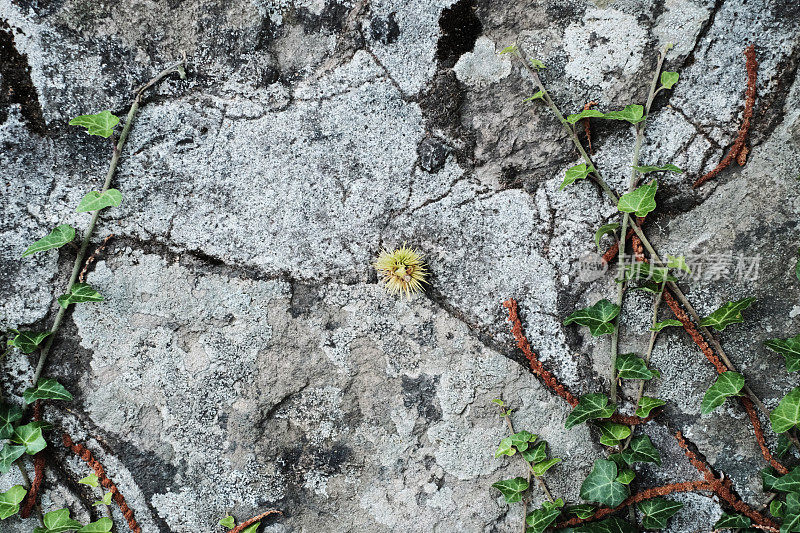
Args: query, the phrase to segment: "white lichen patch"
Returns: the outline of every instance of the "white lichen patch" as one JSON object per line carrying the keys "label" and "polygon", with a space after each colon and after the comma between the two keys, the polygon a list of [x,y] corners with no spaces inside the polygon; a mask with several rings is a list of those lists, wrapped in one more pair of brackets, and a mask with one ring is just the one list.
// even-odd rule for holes
{"label": "white lichen patch", "polygon": [[476,40],[473,52],[468,52],[462,55],[453,69],[459,80],[473,87],[480,89],[486,89],[493,83],[505,78],[511,73],[511,61],[509,57],[504,59],[497,55],[495,44],[491,39],[481,36]]}

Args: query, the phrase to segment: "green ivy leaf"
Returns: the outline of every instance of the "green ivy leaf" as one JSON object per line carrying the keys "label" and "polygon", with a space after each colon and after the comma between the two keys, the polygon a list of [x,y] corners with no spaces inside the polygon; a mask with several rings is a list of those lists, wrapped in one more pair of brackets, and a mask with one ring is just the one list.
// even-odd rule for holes
{"label": "green ivy leaf", "polygon": [[113,132],[114,127],[120,122],[120,119],[107,110],[91,115],[81,115],[70,120],[69,125],[74,125],[86,127],[88,135],[96,135],[106,138],[110,137]]}
{"label": "green ivy leaf", "polygon": [[15,428],[13,437],[10,439],[14,442],[23,445],[29,455],[34,455],[45,448],[47,444],[42,435],[42,428],[32,423]]}
{"label": "green ivy leaf", "polygon": [[97,506],[102,505],[109,506],[113,503],[112,502],[113,493],[109,492],[108,492],[103,495],[102,499],[93,503],[93,506]]}
{"label": "green ivy leaf", "polygon": [[99,485],[99,480],[98,476],[94,473],[93,473],[79,480],[78,483],[87,485],[96,489]]}
{"label": "green ivy leaf", "polygon": [[512,479],[502,480],[492,484],[492,487],[498,489],[504,496],[506,503],[514,503],[520,501],[522,497],[522,493],[529,488],[529,483],[525,478],[517,477]]}
{"label": "green ivy leaf", "polygon": [[545,474],[550,468],[562,461],[562,458],[553,458],[540,462],[532,466],[532,473],[537,476],[541,476]]}
{"label": "green ivy leaf", "polygon": [[638,529],[633,525],[628,522],[615,517],[611,517],[599,522],[590,522],[581,526],[571,531],[574,533],[638,533]]}
{"label": "green ivy leaf", "polygon": [[773,470],[766,472],[762,471],[762,480],[765,485],[769,485],[772,492],[777,491],[791,493],[796,492],[800,492],[800,467],[794,467],[788,474],[778,477],[777,472]]}
{"label": "green ivy leaf", "polygon": [[14,330],[16,334],[14,338],[9,341],[7,345],[20,349],[23,353],[28,354],[34,352],[41,343],[49,336],[51,332],[18,331]]}
{"label": "green ivy leaf", "polygon": [[631,428],[625,425],[612,422],[606,422],[599,424],[599,426],[602,435],[600,440],[601,444],[608,446],[616,446],[618,442],[628,437],[631,433]]}
{"label": "green ivy leaf", "polygon": [[103,301],[104,297],[92,288],[89,284],[83,283],[75,283],[72,287],[70,293],[60,296],[57,300],[60,306],[66,309],[69,305],[74,303],[95,302]]}
{"label": "green ivy leaf", "polygon": [[725,402],[726,398],[737,395],[741,391],[745,384],[745,379],[741,374],[731,371],[726,371],[718,376],[715,382],[704,395],[701,405],[701,413],[706,414],[710,413]]}
{"label": "green ivy leaf", "polygon": [[800,333],[794,337],[783,339],[771,339],[764,342],[765,346],[778,353],[784,357],[788,372],[800,371]]}
{"label": "green ivy leaf", "polygon": [[546,69],[546,67],[543,62],[537,59],[530,58],[529,61],[530,62],[532,67],[538,70],[542,69]]}
{"label": "green ivy leaf", "polygon": [[775,454],[778,458],[782,458],[791,448],[793,444],[786,434],[779,434]]}
{"label": "green ivy leaf", "polygon": [[44,515],[44,528],[36,528],[43,532],[50,533],[61,533],[81,528],[82,524],[70,518],[70,511],[67,509],[58,509],[60,510],[51,511]]}
{"label": "green ivy leaf", "polygon": [[582,484],[580,490],[580,497],[586,500],[602,504],[611,507],[615,507],[621,504],[630,494],[628,487],[625,485],[616,481],[618,473],[616,464],[612,461],[601,459],[597,459],[594,464],[593,470],[587,477]]}
{"label": "green ivy leaf", "polygon": [[22,417],[22,411],[19,407],[6,404],[0,404],[0,440],[10,438],[13,434],[13,422],[20,420]]}
{"label": "green ivy leaf", "polygon": [[88,524],[82,527],[77,533],[105,533],[110,532],[113,526],[113,522],[110,518],[103,517],[96,521]]}
{"label": "green ivy leaf", "polygon": [[229,529],[233,529],[235,526],[235,522],[234,518],[230,515],[228,515],[219,521],[219,525],[225,527]]}
{"label": "green ivy leaf", "polygon": [[542,503],[542,508],[549,510],[563,508],[565,504],[564,500],[562,498],[558,498],[552,502],[546,501]]}
{"label": "green ivy leaf", "polygon": [[0,493],[0,520],[4,520],[16,514],[19,510],[19,506],[26,494],[26,489],[20,485],[14,485],[4,493]]}
{"label": "green ivy leaf", "polygon": [[14,462],[25,453],[25,446],[17,446],[6,443],[0,451],[0,474],[5,474],[10,470]]}
{"label": "green ivy leaf", "polygon": [[603,418],[608,418],[612,416],[616,408],[615,404],[610,404],[608,399],[603,393],[590,393],[580,397],[579,402],[567,417],[565,424],[565,429],[570,429],[576,425],[583,423],[590,419]]}
{"label": "green ivy leaf", "polygon": [[720,519],[714,524],[713,528],[714,530],[721,529],[737,529],[746,528],[751,525],[751,520],[744,516],[736,514],[731,514],[723,513]]}
{"label": "green ivy leaf", "polygon": [[652,462],[661,465],[661,457],[659,452],[653,445],[648,435],[643,435],[632,438],[628,447],[620,453],[623,460],[629,465],[638,462]]}
{"label": "green ivy leaf", "polygon": [[515,53],[517,50],[517,46],[514,44],[507,46],[500,51],[499,54],[502,55],[510,53]]}
{"label": "green ivy leaf", "polygon": [[645,120],[643,106],[639,105],[628,105],[622,110],[605,113],[602,118],[613,120],[622,120],[627,121],[632,124],[635,124],[644,120]]}
{"label": "green ivy leaf", "polygon": [[534,442],[538,437],[538,436],[523,430],[512,435],[510,437],[512,444],[516,447],[518,451],[522,452],[528,449],[529,444]]}
{"label": "green ivy leaf", "polygon": [[[776,492],[775,485],[779,478],[775,469],[771,467],[767,467],[759,471],[762,479],[762,487],[765,492]],[[792,476],[794,470],[787,475]]]}
{"label": "green ivy leaf", "polygon": [[635,472],[631,469],[624,469],[619,472],[616,481],[625,485],[629,485],[635,477]]}
{"label": "green ivy leaf", "polygon": [[650,331],[655,331],[659,332],[666,327],[673,326],[681,327],[682,323],[678,320],[674,319],[667,319],[660,322],[656,322],[650,329]]}
{"label": "green ivy leaf", "polygon": [[752,297],[726,303],[707,317],[701,319],[701,326],[713,327],[715,330],[722,331],[727,326],[731,324],[740,323],[744,321],[741,311],[750,306],[756,299]]}
{"label": "green ivy leaf", "polygon": [[507,437],[501,440],[498,448],[495,453],[495,458],[505,455],[509,456],[513,456],[516,452],[515,448],[513,447],[511,437]]}
{"label": "green ivy leaf", "polygon": [[642,527],[646,529],[661,529],[666,528],[667,520],[679,511],[683,507],[682,503],[661,498],[644,501],[638,504],[638,508],[644,515],[642,523]]}
{"label": "green ivy leaf", "polygon": [[69,391],[54,379],[50,378],[39,379],[37,386],[26,389],[23,394],[24,401],[29,404],[41,399],[47,399],[72,401],[73,397]]}
{"label": "green ivy leaf", "polygon": [[546,459],[546,448],[547,444],[546,441],[540,441],[537,445],[530,447],[525,451],[521,452],[524,459],[529,462],[537,463]]}
{"label": "green ivy leaf", "polygon": [[67,224],[63,224],[52,230],[50,234],[37,241],[26,249],[22,255],[23,258],[41,252],[60,247],[72,241],[75,236],[75,230]]}
{"label": "green ivy leaf", "polygon": [[677,278],[669,273],[669,269],[665,267],[658,267],[654,266],[649,263],[637,262],[625,266],[623,273],[626,281],[631,279],[642,280],[648,280],[660,285],[667,281],[677,281]]}
{"label": "green ivy leaf", "polygon": [[541,89],[532,96],[524,99],[523,102],[533,101],[537,99],[544,99],[544,93]]}
{"label": "green ivy leaf", "polygon": [[256,533],[260,525],[260,522],[256,522],[241,532],[244,533]]}
{"label": "green ivy leaf", "polygon": [[591,166],[588,166],[584,163],[569,168],[566,172],[565,177],[558,190],[563,190],[566,186],[570,185],[579,179],[584,179],[595,169]]}
{"label": "green ivy leaf", "polygon": [[675,165],[671,164],[667,164],[663,166],[652,166],[648,165],[644,166],[633,166],[634,169],[641,173],[659,172],[668,171],[676,173],[683,173],[683,170]]}
{"label": "green ivy leaf", "polygon": [[770,504],[770,512],[774,517],[779,518],[783,518],[785,515],[785,505],[782,501],[778,500],[773,500]]}
{"label": "green ivy leaf", "polygon": [[563,324],[568,325],[574,322],[582,326],[588,327],[592,336],[598,336],[613,333],[615,327],[611,322],[619,313],[620,307],[606,299],[602,299],[593,305],[589,307],[573,312],[568,318],[564,320]]}
{"label": "green ivy leaf", "polygon": [[599,253],[601,251],[600,242],[602,236],[608,233],[614,234],[620,227],[620,223],[612,223],[601,226],[596,232],[595,235],[595,241]]}
{"label": "green ivy leaf", "polygon": [[560,509],[549,509],[541,508],[530,513],[526,518],[526,522],[528,526],[525,533],[543,533],[556,519],[560,514]]}
{"label": "green ivy leaf", "polygon": [[654,374],[647,366],[644,360],[635,354],[631,353],[617,355],[616,368],[618,371],[618,378],[625,379],[635,379],[648,380],[653,378]]}
{"label": "green ivy leaf", "polygon": [[770,414],[770,420],[774,433],[784,433],[792,428],[800,422],[800,386],[793,389],[781,400],[779,404]]}
{"label": "green ivy leaf", "polygon": [[635,415],[642,418],[646,418],[654,408],[659,407],[665,405],[665,401],[660,399],[644,396],[643,396],[639,402],[636,410]]}
{"label": "green ivy leaf", "polygon": [[667,254],[667,268],[681,270],[691,275],[691,270],[686,263],[685,256],[674,256]]}
{"label": "green ivy leaf", "polygon": [[657,191],[657,181],[653,179],[653,183],[642,185],[634,190],[623,195],[618,202],[618,210],[622,212],[634,213],[639,217],[644,217],[656,208],[655,195]]}
{"label": "green ivy leaf", "polygon": [[595,109],[587,109],[589,110],[584,110],[579,113],[566,116],[566,121],[570,124],[574,124],[580,120],[587,118],[604,118],[605,114]]}
{"label": "green ivy leaf", "polygon": [[784,533],[800,531],[800,494],[796,493],[789,493],[786,498],[785,515],[781,525],[780,533]]}
{"label": "green ivy leaf", "polygon": [[116,207],[120,205],[122,201],[122,196],[120,191],[112,188],[105,191],[106,192],[91,191],[84,196],[75,212],[81,213],[95,211],[103,209],[107,207]]}
{"label": "green ivy leaf", "polygon": [[581,519],[586,519],[594,515],[596,509],[593,505],[589,504],[577,504],[579,505],[574,505],[567,508],[567,512],[576,516]]}
{"label": "green ivy leaf", "polygon": [[677,82],[679,78],[679,74],[676,72],[671,72],[665,71],[661,73],[660,80],[662,87],[666,89],[671,89]]}

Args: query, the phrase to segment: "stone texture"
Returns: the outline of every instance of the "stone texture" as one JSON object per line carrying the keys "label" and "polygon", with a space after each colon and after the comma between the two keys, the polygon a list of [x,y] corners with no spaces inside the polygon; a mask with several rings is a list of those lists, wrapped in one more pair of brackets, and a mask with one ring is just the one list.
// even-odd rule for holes
{"label": "stone texture", "polygon": [[[659,176],[658,210],[648,218],[646,229],[660,253],[761,257],[756,280],[727,275],[683,283],[698,312],[708,313],[728,299],[757,296],[745,322],[719,335],[728,353],[770,407],[794,384],[780,357],[761,346],[764,339],[797,334],[800,305],[793,269],[797,251],[800,85],[795,80],[800,53],[800,14],[794,2],[694,1],[505,3],[440,0],[393,1],[271,0],[128,2],[0,0],[0,126],[3,214],[0,218],[0,327],[47,328],[75,252],[68,247],[20,261],[24,247],[60,222],[84,228],[89,216],[73,212],[82,195],[101,184],[111,147],[66,125],[71,116],[106,109],[123,114],[132,90],[185,50],[191,63],[186,81],[168,79],[145,100],[114,182],[125,202],[102,216],[95,242],[112,231],[116,236],[87,278],[108,301],[78,306],[70,314],[46,371],[75,392],[75,403],[48,408],[46,417],[91,448],[106,465],[148,533],[212,531],[226,511],[244,519],[268,508],[282,509],[284,517],[268,520],[266,531],[510,531],[520,529],[522,507],[503,503],[491,482],[525,473],[520,463],[492,456],[506,430],[491,400],[500,396],[515,407],[514,425],[541,435],[564,462],[547,474],[552,492],[576,502],[578,483],[604,451],[589,428],[562,429],[569,408],[520,365],[499,303],[510,295],[518,298],[532,344],[546,364],[577,394],[607,389],[608,340],[560,323],[569,312],[615,293],[611,272],[590,281],[579,277],[579,262],[595,250],[593,232],[616,218],[615,209],[590,182],[557,191],[565,170],[579,160],[557,123],[539,104],[520,103],[534,91],[526,75],[495,52],[516,41],[548,66],[541,76],[563,111],[575,112],[592,99],[604,110],[644,101],[658,45],[675,43],[665,68],[681,72],[678,86],[657,96],[641,158],[647,164],[677,163],[686,173]],[[652,362],[664,375],[646,391],[669,402],[662,418],[644,428],[664,455],[664,468],[641,467],[636,487],[696,478],[670,434],[681,429],[749,502],[763,502],[757,473],[763,464],[746,417],[732,402],[711,415],[699,416],[699,401],[714,378],[713,370],[682,331],[666,330],[656,343]],[[431,288],[407,302],[382,293],[371,265],[380,249],[407,242],[423,251],[432,271]],[[745,74],[742,50],[754,41],[761,66],[748,165],[732,167],[699,191],[689,188],[693,179],[714,167],[733,142],[741,116]],[[43,508],[69,505],[80,518],[88,518],[92,496],[73,482],[89,472],[54,439]],[[594,157],[612,187],[622,191],[627,180],[633,134],[624,124],[592,122]],[[623,310],[622,350],[642,352],[647,344],[651,299],[631,291]],[[687,495],[668,531],[687,532],[710,526],[722,509],[705,495]],[[3,391],[19,394],[32,377],[31,359],[12,351],[4,362]],[[32,527],[15,519],[5,522],[13,533]],[[0,478],[0,490],[18,481],[11,472]]]}

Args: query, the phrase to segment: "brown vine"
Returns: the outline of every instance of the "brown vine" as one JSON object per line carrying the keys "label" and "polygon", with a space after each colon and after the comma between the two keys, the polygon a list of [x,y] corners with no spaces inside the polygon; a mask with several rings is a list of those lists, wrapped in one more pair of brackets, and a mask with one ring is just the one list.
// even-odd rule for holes
{"label": "brown vine", "polygon": [[[590,119],[588,117],[583,120],[585,134],[587,141],[590,154],[593,154],[591,135]],[[594,101],[590,101],[584,106],[583,110],[588,110],[598,105],[598,102]]]}
{"label": "brown vine", "polygon": [[[33,460],[34,464],[34,478],[25,500],[20,509],[19,513],[22,518],[27,519],[31,514],[38,501],[39,494],[43,485],[46,461],[43,450],[35,455]],[[34,421],[41,421],[43,406],[41,400],[37,400],[34,405],[33,418]]]}
{"label": "brown vine", "polygon": [[744,52],[746,58],[747,86],[745,94],[745,100],[742,124],[738,130],[738,134],[733,146],[728,153],[716,167],[700,178],[693,184],[693,188],[696,188],[707,181],[713,178],[726,168],[736,159],[740,167],[745,164],[748,151],[746,144],[747,137],[753,112],[756,95],[757,72],[758,66],[755,53],[755,45],[751,44]]}
{"label": "brown vine", "polygon": [[244,529],[257,522],[271,515],[275,514],[282,515],[282,512],[278,510],[269,510],[246,521],[232,529],[227,533],[241,533]]}
{"label": "brown vine", "polygon": [[91,263],[96,260],[97,256],[104,250],[108,242],[114,235],[113,233],[105,237],[101,243],[98,247],[93,253],[86,261],[79,275],[78,280],[80,283],[84,283],[85,276]]}
{"label": "brown vine", "polygon": [[83,445],[78,443],[74,443],[68,434],[64,433],[62,437],[63,444],[84,461],[92,468],[97,476],[100,483],[103,487],[112,493],[112,498],[118,505],[131,531],[135,533],[141,533],[142,530],[135,519],[133,510],[127,504],[124,497],[110,478],[106,475],[105,470],[101,463],[95,459],[91,451]]}

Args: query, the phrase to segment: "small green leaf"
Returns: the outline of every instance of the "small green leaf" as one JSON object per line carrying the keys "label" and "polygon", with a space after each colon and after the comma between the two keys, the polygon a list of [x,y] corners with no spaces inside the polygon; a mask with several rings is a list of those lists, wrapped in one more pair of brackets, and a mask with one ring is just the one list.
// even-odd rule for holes
{"label": "small green leaf", "polygon": [[8,345],[20,349],[23,353],[28,354],[34,352],[37,348],[50,334],[50,332],[21,331],[16,333],[15,337],[7,343]]}
{"label": "small green leaf", "polygon": [[633,525],[628,522],[615,517],[611,517],[599,522],[592,522],[584,524],[575,529],[572,530],[572,533],[638,533],[638,529]]}
{"label": "small green leaf", "polygon": [[800,422],[800,387],[796,387],[786,394],[779,404],[770,414],[770,420],[774,433],[784,433],[792,428]]}
{"label": "small green leaf", "polygon": [[502,407],[503,406],[505,405],[503,400],[501,399],[493,399],[492,402]]}
{"label": "small green leaf", "polygon": [[225,527],[229,529],[233,529],[235,526],[235,522],[234,517],[230,516],[232,515],[228,515],[219,521],[219,525]]}
{"label": "small green leaf", "polygon": [[499,54],[502,55],[510,53],[515,53],[517,50],[517,46],[514,44],[507,46],[500,51]]}
{"label": "small green leaf", "polygon": [[598,336],[613,333],[614,329],[612,321],[619,313],[620,307],[612,303],[606,299],[602,299],[592,306],[573,312],[562,324],[568,325],[574,322],[580,325],[588,327],[592,336]]}
{"label": "small green leaf", "polygon": [[620,441],[627,438],[631,433],[631,428],[627,425],[610,422],[605,422],[598,425],[601,431],[601,443],[607,446],[615,446]]}
{"label": "small green leaf", "polygon": [[547,510],[558,509],[563,508],[565,504],[563,498],[558,498],[552,502],[546,501],[542,503],[542,508]]}
{"label": "small green leaf", "polygon": [[566,172],[564,179],[559,187],[559,190],[563,190],[567,186],[573,183],[579,179],[585,179],[590,173],[594,171],[593,167],[583,163],[569,168]]}
{"label": "small green leaf", "polygon": [[653,445],[648,435],[643,435],[631,439],[629,446],[621,452],[622,459],[629,465],[635,462],[652,462],[661,465],[661,460],[660,453]]}
{"label": "small green leaf", "polygon": [[75,236],[75,230],[67,224],[63,224],[52,230],[50,234],[37,241],[26,249],[22,255],[23,258],[34,254],[38,252],[46,251],[51,249],[58,248],[72,241]]}
{"label": "small green leaf", "polygon": [[800,491],[800,467],[794,467],[788,474],[778,477],[776,471],[762,471],[762,482],[770,486],[770,491],[775,492],[775,491],[791,493]]}
{"label": "small green leaf", "polygon": [[0,520],[4,520],[12,516],[18,512],[20,503],[22,502],[27,492],[25,488],[20,485],[14,485],[4,493],[0,493]]}
{"label": "small green leaf", "polygon": [[544,99],[544,93],[541,89],[533,95],[529,97],[524,99],[523,102],[533,101],[537,99]]}
{"label": "small green leaf", "polygon": [[515,448],[513,447],[511,437],[508,437],[501,440],[498,448],[495,453],[495,458],[505,455],[509,456],[513,456],[516,452]]}
{"label": "small green leaf", "polygon": [[526,533],[543,533],[556,519],[560,514],[560,509],[550,509],[540,508],[527,515],[526,521],[528,528],[526,529]]}
{"label": "small green leaf", "polygon": [[727,371],[718,376],[715,382],[704,395],[701,405],[701,413],[706,414],[710,413],[718,407],[723,404],[727,397],[738,395],[744,386],[745,382],[744,377],[737,372]]}
{"label": "small green leaf", "polygon": [[741,312],[752,304],[756,299],[752,297],[726,303],[707,317],[701,319],[701,326],[713,327],[715,330],[722,331],[727,325],[744,322],[744,320]]}
{"label": "small green leaf", "polygon": [[676,173],[683,173],[683,170],[676,166],[672,164],[667,164],[663,166],[653,166],[649,165],[643,166],[633,166],[634,169],[641,173],[659,172],[668,171]]}
{"label": "small green leaf", "polygon": [[771,339],[764,342],[765,346],[778,353],[784,357],[788,372],[800,371],[800,333],[794,337],[783,339]]}
{"label": "small green leaf", "polygon": [[29,404],[41,399],[47,399],[72,401],[73,397],[69,391],[54,379],[50,378],[39,379],[37,386],[26,389],[23,394],[24,401]]}
{"label": "small green leaf", "polygon": [[260,525],[260,522],[257,522],[247,527],[244,531],[243,529],[242,533],[256,533]]}
{"label": "small green leaf", "polygon": [[48,533],[61,533],[81,528],[82,524],[70,518],[70,511],[67,509],[58,509],[60,510],[51,511],[44,515],[44,521],[45,531]]}
{"label": "small green leaf", "polygon": [[0,451],[0,474],[5,474],[10,470],[14,462],[25,453],[26,447],[24,446],[18,446],[5,443]]}
{"label": "small green leaf", "polygon": [[676,72],[671,72],[665,71],[661,73],[660,79],[662,87],[666,89],[671,89],[677,82],[679,78],[679,74]]}
{"label": "small green leaf", "polygon": [[681,270],[691,275],[691,270],[686,263],[685,256],[674,256],[667,254],[667,268]]}
{"label": "small green leaf", "polygon": [[647,366],[644,360],[635,354],[630,353],[626,354],[618,354],[616,361],[616,368],[618,371],[618,378],[627,379],[637,379],[648,380],[653,378],[654,374]]}
{"label": "small green leaf", "polygon": [[625,485],[629,485],[635,477],[635,472],[631,469],[624,469],[619,472],[616,481]]}
{"label": "small green leaf", "polygon": [[576,516],[581,519],[586,519],[594,515],[596,509],[593,505],[589,504],[577,504],[579,505],[574,505],[567,508],[567,512]]}
{"label": "small green leaf", "polygon": [[619,223],[612,223],[601,226],[596,232],[595,235],[595,241],[599,253],[601,250],[600,245],[600,241],[603,235],[610,233],[614,234],[619,229],[620,225]]}
{"label": "small green leaf", "polygon": [[657,191],[657,181],[653,179],[653,183],[642,185],[634,190],[623,195],[618,202],[618,210],[622,212],[634,213],[639,217],[644,217],[656,208],[655,195]]}
{"label": "small green leaf", "polygon": [[595,109],[587,109],[575,114],[568,115],[565,120],[570,124],[574,124],[580,120],[587,118],[604,118],[605,114]]}
{"label": "small green leaf", "polygon": [[88,524],[79,529],[77,533],[105,533],[110,532],[113,526],[113,522],[110,518],[103,517],[96,521]]}
{"label": "small green leaf", "polygon": [[541,476],[545,474],[550,468],[562,461],[562,458],[551,458],[533,465],[532,469],[532,473],[537,476]]}
{"label": "small green leaf", "polygon": [[658,267],[654,266],[649,263],[640,262],[636,262],[631,264],[626,265],[623,272],[624,280],[647,280],[660,285],[667,281],[677,281],[677,278],[669,273],[669,269],[665,267]]}
{"label": "small green leaf", "polygon": [[650,331],[655,331],[659,332],[666,327],[673,326],[681,327],[682,323],[676,319],[667,319],[660,322],[656,322],[650,329]]}
{"label": "small green leaf", "polygon": [[492,487],[498,489],[504,496],[506,503],[514,503],[520,501],[522,497],[522,493],[529,488],[529,483],[525,478],[517,477],[516,478],[504,480],[492,484]]}
{"label": "small green leaf", "polygon": [[78,483],[87,485],[96,489],[99,485],[99,480],[98,476],[94,473],[93,473],[79,480]]}
{"label": "small green leaf", "polygon": [[782,501],[778,500],[773,500],[770,504],[770,512],[774,517],[779,518],[783,518],[785,515],[785,505]]}
{"label": "small green leaf", "polygon": [[523,430],[514,434],[509,437],[511,440],[512,444],[516,447],[518,451],[522,452],[528,449],[529,444],[534,442],[538,437],[538,436]]}
{"label": "small green leaf", "polygon": [[616,481],[618,473],[616,464],[612,461],[601,459],[597,459],[594,464],[593,470],[587,477],[582,484],[580,490],[580,497],[586,500],[613,507],[620,505],[630,494],[628,487],[625,485]]}
{"label": "small green leaf", "polygon": [[738,529],[750,527],[751,520],[744,516],[736,514],[731,514],[723,513],[720,519],[714,524],[713,528],[714,530],[721,529]]}
{"label": "small green leaf", "polygon": [[104,301],[104,297],[92,288],[89,284],[83,283],[75,283],[72,287],[70,293],[60,296],[57,300],[60,306],[65,309],[71,304],[75,303],[94,302]]}
{"label": "small green leaf", "polygon": [[109,207],[116,207],[120,205],[122,201],[122,196],[120,191],[116,189],[109,189],[104,192],[92,191],[85,195],[79,204],[76,212],[81,213],[95,211]]}
{"label": "small green leaf", "polygon": [[622,110],[605,113],[602,118],[613,120],[622,120],[630,122],[631,124],[635,124],[644,120],[645,120],[643,106],[639,105],[628,105]]}
{"label": "small green leaf", "polygon": [[15,428],[14,435],[11,439],[14,442],[23,445],[29,455],[34,455],[45,448],[47,444],[42,435],[42,429],[33,423],[29,423],[29,424]]}
{"label": "small green leaf", "polygon": [[537,59],[530,58],[529,61],[530,62],[532,67],[538,70],[542,69],[546,69],[546,67],[543,62]]}
{"label": "small green leaf", "polygon": [[86,127],[88,135],[96,135],[106,138],[110,137],[113,132],[114,127],[120,122],[120,119],[107,110],[96,114],[90,115],[81,115],[70,120],[69,125],[74,125]]}
{"label": "small green leaf", "polygon": [[546,459],[546,448],[547,444],[546,441],[540,441],[537,445],[530,447],[525,451],[521,452],[524,459],[529,462],[537,463]]}
{"label": "small green leaf", "polygon": [[656,498],[638,503],[638,508],[644,515],[642,523],[642,527],[646,529],[661,529],[665,528],[667,524],[667,520],[679,511],[683,507],[682,503],[661,498]]}
{"label": "small green leaf", "polygon": [[[779,478],[774,468],[770,467],[766,467],[760,471],[762,482],[762,487],[764,492],[775,492],[775,484]],[[791,471],[789,475],[794,474]]]}
{"label": "small green leaf", "polygon": [[0,440],[10,438],[13,434],[13,422],[17,421],[22,418],[22,411],[19,407],[6,404],[0,404]]}
{"label": "small green leaf", "polygon": [[565,429],[570,429],[576,425],[586,422],[587,420],[599,418],[608,418],[612,416],[616,408],[615,404],[610,404],[608,399],[603,393],[590,393],[580,397],[579,402],[567,417],[565,424]]}
{"label": "small green leaf", "polygon": [[93,506],[103,505],[108,506],[112,504],[112,500],[113,494],[114,493],[108,492],[103,495],[102,499],[93,503]]}
{"label": "small green leaf", "polygon": [[646,418],[654,408],[659,407],[665,405],[665,401],[660,399],[644,396],[643,396],[639,402],[636,410],[635,415],[642,418]]}
{"label": "small green leaf", "polygon": [[800,530],[800,494],[796,493],[789,493],[786,498],[785,515],[781,525],[780,533],[796,532]]}

